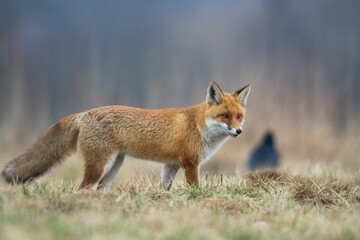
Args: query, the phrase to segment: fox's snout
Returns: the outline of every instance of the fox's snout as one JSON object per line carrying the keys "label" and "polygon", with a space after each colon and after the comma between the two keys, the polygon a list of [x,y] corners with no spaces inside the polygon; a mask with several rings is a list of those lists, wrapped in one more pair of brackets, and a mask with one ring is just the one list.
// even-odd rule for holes
{"label": "fox's snout", "polygon": [[228,127],[228,131],[229,133],[232,137],[236,137],[242,133],[242,129],[240,128],[236,129],[232,127]]}
{"label": "fox's snout", "polygon": [[235,137],[236,137],[242,133],[242,129],[238,128],[240,129],[236,129],[235,132],[237,133],[232,136]]}

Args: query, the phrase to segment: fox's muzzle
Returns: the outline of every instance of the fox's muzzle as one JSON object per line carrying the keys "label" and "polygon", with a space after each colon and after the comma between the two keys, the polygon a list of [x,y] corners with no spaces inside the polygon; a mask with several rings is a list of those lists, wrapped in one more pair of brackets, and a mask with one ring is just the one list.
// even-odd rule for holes
{"label": "fox's muzzle", "polygon": [[242,133],[242,129],[240,128],[235,130],[233,127],[231,130],[230,128],[228,132],[229,134],[229,135],[235,138],[236,137]]}

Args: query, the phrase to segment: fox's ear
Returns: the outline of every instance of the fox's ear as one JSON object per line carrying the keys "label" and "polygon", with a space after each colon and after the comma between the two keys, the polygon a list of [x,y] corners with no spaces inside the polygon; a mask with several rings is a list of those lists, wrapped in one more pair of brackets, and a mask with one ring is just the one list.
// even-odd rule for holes
{"label": "fox's ear", "polygon": [[247,101],[247,98],[250,92],[251,86],[249,83],[248,85],[247,85],[234,93],[238,95],[238,97],[237,98],[239,103],[245,106]]}
{"label": "fox's ear", "polygon": [[211,103],[216,106],[217,105],[221,104],[223,99],[223,93],[222,91],[216,82],[212,81],[214,82],[211,82],[207,90],[207,94],[206,101],[209,103]]}

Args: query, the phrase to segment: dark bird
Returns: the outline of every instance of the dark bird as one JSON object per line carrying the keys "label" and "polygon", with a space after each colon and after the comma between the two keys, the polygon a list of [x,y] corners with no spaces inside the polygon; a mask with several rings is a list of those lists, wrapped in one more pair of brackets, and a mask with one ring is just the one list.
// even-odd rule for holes
{"label": "dark bird", "polygon": [[262,142],[258,147],[254,149],[250,156],[248,160],[247,167],[250,171],[269,169],[271,169],[275,168],[279,166],[279,155],[274,145],[274,138],[273,133],[269,132],[267,132],[264,137],[263,141]]}

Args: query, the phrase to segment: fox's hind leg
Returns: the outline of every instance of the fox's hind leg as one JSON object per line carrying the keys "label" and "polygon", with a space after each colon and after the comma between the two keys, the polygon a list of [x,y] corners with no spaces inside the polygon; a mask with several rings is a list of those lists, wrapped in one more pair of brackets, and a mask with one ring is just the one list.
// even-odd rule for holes
{"label": "fox's hind leg", "polygon": [[90,188],[98,183],[102,177],[103,173],[103,167],[99,166],[99,164],[89,163],[85,163],[83,180],[82,181],[80,185],[79,189]]}
{"label": "fox's hind leg", "polygon": [[98,185],[97,190],[100,190],[109,191],[111,187],[112,182],[115,178],[119,170],[123,163],[124,162],[125,154],[121,153],[116,157],[116,159],[113,165],[110,170],[106,173],[100,181]]}
{"label": "fox's hind leg", "polygon": [[85,162],[84,173],[83,181],[80,185],[79,189],[89,188],[93,186],[98,184],[100,181],[105,175],[113,166],[118,155],[119,154],[110,155],[103,152],[99,155],[99,151],[84,151],[83,153]]}
{"label": "fox's hind leg", "polygon": [[161,179],[160,186],[167,190],[169,190],[171,187],[172,183],[179,168],[179,165],[177,164],[165,164],[161,173]]}

